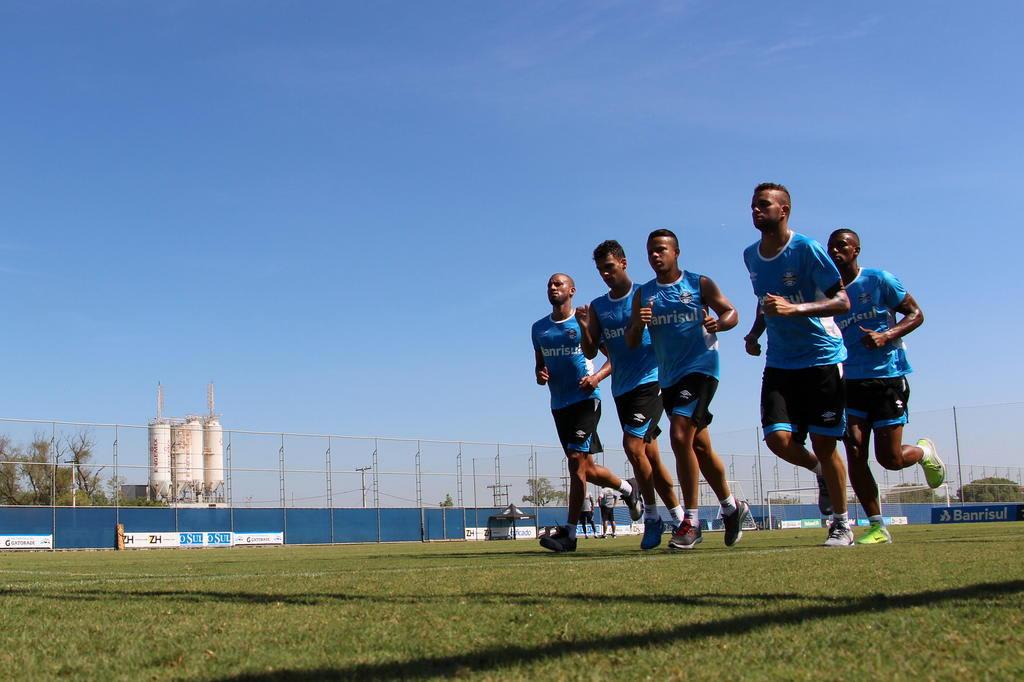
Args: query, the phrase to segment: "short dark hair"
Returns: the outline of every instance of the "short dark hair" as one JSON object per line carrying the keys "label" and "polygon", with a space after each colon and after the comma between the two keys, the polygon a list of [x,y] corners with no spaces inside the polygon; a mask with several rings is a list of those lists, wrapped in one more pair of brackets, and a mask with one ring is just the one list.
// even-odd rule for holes
{"label": "short dark hair", "polygon": [[610,255],[620,260],[625,259],[625,253],[623,248],[620,243],[615,240],[605,240],[596,247],[593,252],[593,258],[595,262],[601,261]]}
{"label": "short dark hair", "polygon": [[663,228],[661,229],[656,229],[650,233],[647,239],[648,242],[655,238],[666,237],[672,238],[678,251],[679,247],[679,242],[675,233],[668,229]]}
{"label": "short dark hair", "polygon": [[784,194],[786,198],[787,205],[792,209],[792,203],[789,191],[784,185],[771,182],[763,182],[756,186],[754,193],[755,195],[763,191],[772,190],[778,191]]}
{"label": "short dark hair", "polygon": [[858,233],[853,230],[853,229],[842,227],[838,228],[831,233],[828,240],[830,243],[832,239],[842,234],[849,234],[853,236],[859,246],[861,241]]}

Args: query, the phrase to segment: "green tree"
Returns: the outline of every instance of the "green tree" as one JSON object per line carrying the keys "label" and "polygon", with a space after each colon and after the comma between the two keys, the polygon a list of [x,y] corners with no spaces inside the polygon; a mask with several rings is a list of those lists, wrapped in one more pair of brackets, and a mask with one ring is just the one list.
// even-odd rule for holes
{"label": "green tree", "polygon": [[[939,496],[932,489],[924,488],[919,484],[911,483],[901,483],[888,490],[882,497],[881,501],[884,503],[931,503],[945,502],[944,498]],[[900,490],[908,488],[910,490]]]}
{"label": "green tree", "polygon": [[961,488],[957,491],[958,498],[964,502],[1024,502],[1024,491],[1020,484],[1010,479],[999,477],[987,477],[972,481]]}
{"label": "green tree", "polygon": [[443,501],[439,503],[439,507],[454,507],[454,502],[449,492]]}
{"label": "green tree", "polygon": [[21,483],[21,476],[18,463],[22,456],[19,448],[11,443],[10,438],[6,436],[0,436],[0,504],[11,505],[21,504],[24,493]]}
{"label": "green tree", "polygon": [[772,505],[790,505],[801,504],[800,499],[795,497],[789,496],[773,496],[769,498]]}
{"label": "green tree", "polygon": [[558,504],[566,504],[566,494],[562,491],[555,489],[547,477],[529,478],[527,484],[529,493],[521,498],[523,502],[539,506],[546,506],[553,503]]}

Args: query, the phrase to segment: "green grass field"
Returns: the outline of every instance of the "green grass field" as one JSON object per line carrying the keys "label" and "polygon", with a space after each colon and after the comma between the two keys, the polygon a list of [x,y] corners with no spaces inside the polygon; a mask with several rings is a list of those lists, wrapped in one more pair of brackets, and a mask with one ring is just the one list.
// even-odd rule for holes
{"label": "green grass field", "polygon": [[894,545],[828,550],[817,546],[825,531],[750,532],[732,551],[722,547],[720,534],[707,534],[700,549],[681,555],[659,550],[641,555],[635,538],[582,541],[575,555],[545,554],[533,541],[124,552],[7,553],[0,556],[3,597],[0,675],[10,678],[167,679],[401,679],[459,676],[493,679],[826,679],[878,677],[885,679],[1024,679],[1024,523],[895,528]]}

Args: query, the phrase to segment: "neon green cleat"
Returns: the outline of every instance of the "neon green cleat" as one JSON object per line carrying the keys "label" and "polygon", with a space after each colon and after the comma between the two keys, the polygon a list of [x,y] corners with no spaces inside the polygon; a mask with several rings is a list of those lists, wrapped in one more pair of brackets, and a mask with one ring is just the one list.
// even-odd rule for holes
{"label": "neon green cleat", "polygon": [[872,524],[866,533],[856,540],[856,545],[883,544],[891,544],[892,540],[891,536],[886,527],[880,524]]}
{"label": "neon green cleat", "polygon": [[926,480],[930,488],[935,489],[942,485],[946,477],[946,470],[944,464],[937,454],[934,443],[929,438],[922,438],[917,441],[916,445],[924,451],[924,456],[920,462],[921,467],[924,471]]}

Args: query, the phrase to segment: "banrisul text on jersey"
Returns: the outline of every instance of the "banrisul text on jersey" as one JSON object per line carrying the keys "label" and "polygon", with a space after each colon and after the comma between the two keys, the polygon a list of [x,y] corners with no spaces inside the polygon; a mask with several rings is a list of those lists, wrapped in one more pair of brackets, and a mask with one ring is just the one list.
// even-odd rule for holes
{"label": "banrisul text on jersey", "polygon": [[593,373],[593,364],[584,356],[580,342],[581,334],[579,325],[574,315],[562,320],[552,320],[549,315],[534,323],[532,330],[533,347],[544,357],[544,364],[549,374],[548,386],[551,394],[551,409],[559,409],[586,399],[600,398],[599,389],[587,390],[579,388],[579,380]]}
{"label": "banrisul text on jersey", "polygon": [[610,293],[595,299],[591,304],[591,314],[596,315],[601,332],[599,343],[603,344],[612,363],[612,391],[614,396],[620,396],[632,390],[638,386],[658,380],[657,365],[649,332],[645,330],[639,348],[628,348],[625,337],[625,331],[630,321],[634,292],[640,287],[634,284],[626,296],[619,298],[612,298]]}
{"label": "banrisul text on jersey", "polygon": [[671,386],[688,374],[699,373],[719,379],[719,355],[716,335],[708,333],[703,326],[704,306],[700,288],[701,275],[684,271],[678,280],[670,284],[659,284],[655,278],[640,287],[640,304],[652,307],[652,318],[648,325],[658,365],[659,381],[662,386]]}
{"label": "banrisul text on jersey", "polygon": [[[754,292],[762,305],[766,295],[773,294],[797,304],[825,299],[825,293],[838,287],[841,281],[838,270],[821,245],[801,234],[793,233],[787,245],[775,256],[766,258],[760,254],[758,241],[744,250],[744,258]],[[786,369],[797,369],[840,363],[846,358],[846,351],[839,331],[831,317],[794,317],[765,316],[768,341],[765,366]]]}
{"label": "banrisul text on jersey", "polygon": [[856,278],[846,287],[851,305],[849,313],[837,316],[835,320],[842,333],[848,356],[844,364],[845,376],[850,379],[892,378],[911,373],[902,339],[895,339],[882,348],[868,349],[861,341],[867,330],[882,333],[895,326],[895,310],[906,298],[906,290],[898,278],[883,270],[862,268]]}

